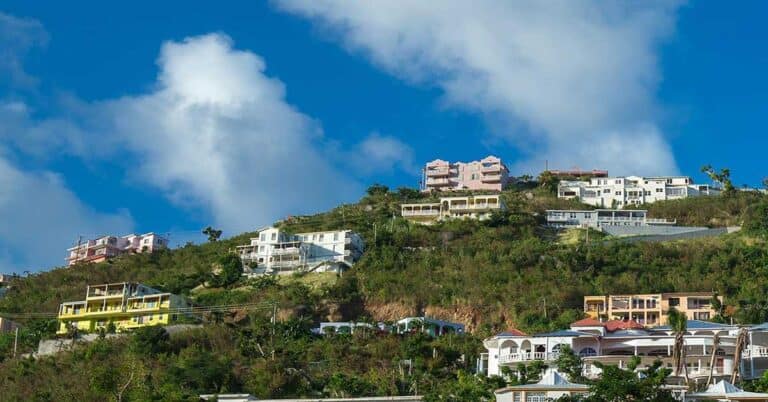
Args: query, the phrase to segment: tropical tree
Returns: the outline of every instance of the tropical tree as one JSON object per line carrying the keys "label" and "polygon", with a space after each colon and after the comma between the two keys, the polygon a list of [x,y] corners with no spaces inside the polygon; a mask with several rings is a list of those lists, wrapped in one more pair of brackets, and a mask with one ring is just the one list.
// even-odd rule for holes
{"label": "tropical tree", "polygon": [[582,383],[586,382],[586,378],[583,375],[583,361],[572,349],[569,345],[561,345],[559,354],[555,362],[559,372],[563,373],[567,376],[569,381],[576,383]]}
{"label": "tropical tree", "polygon": [[708,387],[712,383],[713,375],[715,367],[715,361],[717,353],[717,349],[719,348],[720,340],[719,334],[715,333],[713,337],[713,341],[710,359],[710,363],[709,365],[710,369],[705,387]]}
{"label": "tropical tree", "polygon": [[735,189],[730,178],[730,169],[726,168],[721,168],[718,172],[710,165],[706,165],[701,168],[701,172],[706,174],[711,180],[722,185],[724,195],[729,195],[734,193],[736,189]]}
{"label": "tropical tree", "polygon": [[204,234],[208,236],[208,240],[209,242],[213,242],[218,241],[222,234],[222,230],[217,230],[209,226],[202,230],[202,234]]}
{"label": "tropical tree", "polygon": [[743,350],[747,343],[748,333],[746,328],[741,328],[736,339],[735,345],[734,358],[733,368],[731,380],[731,383],[735,383],[740,374],[741,359]]}
{"label": "tropical tree", "polygon": [[671,308],[668,314],[668,322],[672,331],[675,335],[673,350],[674,374],[678,376],[682,367],[684,373],[685,383],[688,384],[689,380],[687,369],[684,336],[687,329],[687,316],[674,308]]}

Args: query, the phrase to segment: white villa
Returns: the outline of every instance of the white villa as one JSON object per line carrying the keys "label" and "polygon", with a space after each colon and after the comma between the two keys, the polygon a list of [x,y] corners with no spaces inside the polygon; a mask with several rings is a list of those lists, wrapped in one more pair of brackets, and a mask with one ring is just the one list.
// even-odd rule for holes
{"label": "white villa", "polygon": [[[617,365],[621,368],[625,367],[635,355],[641,358],[641,368],[651,364],[659,358],[667,368],[672,368],[672,352],[675,336],[668,326],[646,328],[636,322],[615,320],[603,322],[588,318],[572,323],[570,329],[534,335],[529,335],[515,329],[492,336],[483,342],[488,353],[479,360],[478,369],[490,375],[502,375],[502,367],[507,367],[514,373],[518,364],[536,361],[552,362],[557,358],[563,345],[567,345],[584,360],[583,373],[589,378],[595,378],[601,372],[593,362]],[[745,380],[760,377],[768,368],[768,324],[742,328],[735,326],[690,320],[684,339],[686,347],[686,365],[689,377],[693,380],[707,377],[711,371],[716,379],[729,378],[733,372],[737,337],[742,330],[747,332],[747,342],[741,354],[740,365],[740,374]],[[714,347],[715,357],[714,365],[709,367]],[[713,343],[715,333],[719,336],[718,344]],[[673,378],[680,378],[684,373],[673,374]]]}
{"label": "white villa", "polygon": [[465,333],[465,326],[462,324],[426,317],[407,317],[396,322],[394,326],[396,333],[406,333],[416,331],[422,331],[431,336],[438,336],[445,335],[450,333],[461,334]]}
{"label": "white villa", "polygon": [[339,272],[353,265],[362,255],[364,248],[364,243],[360,235],[349,230],[342,230],[291,234],[274,227],[267,227],[258,231],[258,236],[252,239],[249,245],[238,246],[237,250],[245,266],[245,275],[278,274],[292,273],[297,271],[308,272]]}
{"label": "white villa", "polygon": [[558,197],[564,199],[577,199],[586,204],[604,208],[620,208],[665,200],[681,199],[689,197],[720,194],[720,190],[705,184],[694,184],[690,177],[679,176],[646,177],[634,176],[625,177],[598,177],[592,178],[588,181],[561,181],[558,187]]}
{"label": "white villa", "polygon": [[607,209],[598,209],[594,210],[546,210],[547,225],[556,228],[589,228],[601,231],[615,236],[632,235],[667,235],[696,232],[707,231],[707,227],[681,226],[676,226],[676,221],[672,220],[653,218],[647,218],[647,210]]}
{"label": "white villa", "polygon": [[431,224],[441,220],[454,218],[473,219],[487,219],[494,210],[504,210],[505,206],[499,195],[494,194],[490,195],[474,195],[450,197],[441,197],[439,202],[435,203],[423,203],[401,204],[401,214],[404,218],[418,223]]}

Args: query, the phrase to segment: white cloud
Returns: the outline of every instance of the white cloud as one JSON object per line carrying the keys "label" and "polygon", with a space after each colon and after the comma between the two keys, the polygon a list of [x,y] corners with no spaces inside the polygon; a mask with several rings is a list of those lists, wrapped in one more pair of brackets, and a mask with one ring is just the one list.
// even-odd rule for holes
{"label": "white cloud", "polygon": [[48,35],[40,22],[33,19],[19,18],[0,12],[0,76],[10,80],[11,84],[24,87],[34,86],[38,80],[24,71],[22,58],[33,48],[37,46],[43,46],[47,43]]}
{"label": "white cloud", "polygon": [[610,168],[613,173],[674,173],[677,169],[671,150],[655,124],[654,92],[659,79],[656,54],[659,42],[673,31],[677,2],[607,2],[594,0],[544,1],[443,1],[438,4],[416,0],[391,2],[351,2],[331,0],[284,0],[277,3],[283,9],[319,22],[353,51],[359,51],[384,70],[414,83],[439,86],[450,104],[483,114],[497,133],[514,142],[529,157],[519,166],[542,165],[547,158],[551,165]]}
{"label": "white cloud", "polygon": [[139,160],[135,166],[137,179],[162,189],[175,202],[181,205],[200,208],[212,214],[214,223],[231,234],[252,229],[286,215],[317,211],[343,200],[348,201],[360,195],[361,187],[335,168],[333,162],[322,151],[323,134],[319,124],[285,102],[285,87],[279,80],[265,76],[265,62],[254,53],[233,49],[231,40],[223,34],[211,34],[163,44],[158,61],[160,71],[155,91],[147,94],[100,102],[90,109],[101,131],[106,131]]}
{"label": "white cloud", "polygon": [[104,213],[93,211],[82,203],[65,185],[59,176],[50,172],[31,173],[23,171],[14,166],[0,154],[0,223],[0,272],[36,271],[42,268],[63,265],[67,247],[71,247],[79,235],[91,237],[107,233],[125,233],[131,231],[133,224],[130,215],[126,212]]}
{"label": "white cloud", "polygon": [[388,136],[384,136],[376,132],[373,132],[357,145],[347,157],[355,169],[365,175],[388,173],[392,173],[396,170],[400,170],[414,175],[418,174],[418,167],[414,165],[413,158],[413,151],[411,147],[394,137]]}

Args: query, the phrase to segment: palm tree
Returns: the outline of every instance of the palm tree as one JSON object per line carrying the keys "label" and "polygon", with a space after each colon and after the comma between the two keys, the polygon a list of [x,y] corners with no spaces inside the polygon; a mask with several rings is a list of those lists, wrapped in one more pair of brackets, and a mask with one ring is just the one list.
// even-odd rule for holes
{"label": "palm tree", "polygon": [[673,358],[675,370],[675,375],[679,375],[680,370],[682,367],[684,374],[686,386],[689,381],[686,360],[684,337],[685,333],[687,330],[687,316],[673,308],[668,312],[668,322],[672,331],[675,335],[675,339],[673,349]]}
{"label": "palm tree", "polygon": [[714,368],[715,370],[715,362],[717,351],[719,345],[720,339],[719,334],[715,333],[713,337],[713,342],[711,354],[710,359],[710,365],[709,363],[710,370],[705,387],[707,387],[712,383]]}
{"label": "palm tree", "polygon": [[747,342],[748,334],[746,328],[741,328],[735,342],[735,347],[733,368],[731,380],[731,383],[735,383],[740,373],[740,369],[742,354],[742,352]]}

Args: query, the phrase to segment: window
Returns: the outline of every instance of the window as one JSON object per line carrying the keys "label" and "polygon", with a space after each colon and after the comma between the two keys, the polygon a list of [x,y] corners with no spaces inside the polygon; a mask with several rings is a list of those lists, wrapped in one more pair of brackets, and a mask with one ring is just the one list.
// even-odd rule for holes
{"label": "window", "polygon": [[670,307],[674,307],[679,306],[680,302],[680,299],[678,298],[670,298],[669,301],[669,305]]}
{"label": "window", "polygon": [[265,248],[263,245],[261,246],[259,246],[259,252],[264,252]]}
{"label": "window", "polygon": [[320,234],[318,237],[318,241],[322,242],[324,239],[324,234]]}
{"label": "window", "polygon": [[585,219],[591,219],[591,213],[585,213],[585,216],[584,214]]}
{"label": "window", "polygon": [[615,180],[615,184],[621,184],[621,180]]}
{"label": "window", "polygon": [[657,188],[656,187],[655,192],[660,193],[664,192],[664,189],[662,188]]}
{"label": "window", "polygon": [[153,316],[154,315],[150,314],[147,319],[150,321],[154,320],[153,319]]}
{"label": "window", "polygon": [[266,241],[266,236],[265,234],[261,234],[260,237],[260,241],[262,242]]}
{"label": "window", "polygon": [[611,190],[609,189],[604,189],[603,193],[604,192],[606,194],[610,193]]}
{"label": "window", "polygon": [[521,392],[513,392],[513,402],[521,402]]}
{"label": "window", "polygon": [[339,233],[334,233],[333,238],[334,241],[338,241],[339,239]]}
{"label": "window", "polygon": [[277,234],[273,232],[271,235],[271,240],[274,241],[276,240],[276,236]]}
{"label": "window", "polygon": [[544,402],[547,400],[546,393],[544,392],[528,392],[526,396],[526,402]]}
{"label": "window", "polygon": [[597,356],[597,353],[595,349],[590,347],[587,347],[580,350],[579,355],[581,357]]}
{"label": "window", "polygon": [[615,195],[620,196],[622,195],[622,192],[621,191],[617,191],[616,190]]}
{"label": "window", "polygon": [[570,213],[569,216],[570,214],[570,218],[574,218],[574,220],[577,216],[576,215],[578,214],[574,213]]}

